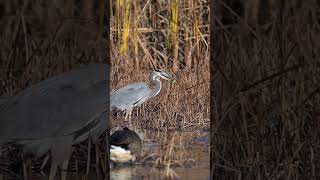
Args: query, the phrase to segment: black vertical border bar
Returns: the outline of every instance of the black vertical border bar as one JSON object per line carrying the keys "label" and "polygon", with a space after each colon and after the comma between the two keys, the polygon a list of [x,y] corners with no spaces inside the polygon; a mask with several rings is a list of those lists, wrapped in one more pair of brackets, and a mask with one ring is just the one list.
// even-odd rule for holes
{"label": "black vertical border bar", "polygon": [[105,152],[106,152],[104,157],[105,157],[104,164],[106,172],[105,173],[105,178],[108,180],[110,179],[110,167],[109,163],[110,157],[110,144],[109,146],[110,138],[110,92],[110,79],[111,63],[111,58],[110,54],[111,50],[110,43],[110,6],[111,0],[106,0],[106,10],[104,16],[105,16],[104,21],[106,23],[104,27],[107,29],[105,29],[106,43],[105,47],[106,53],[106,62],[108,65],[108,82],[106,86],[107,98],[108,105],[107,108],[107,117],[106,122],[107,120],[107,126],[105,136]]}

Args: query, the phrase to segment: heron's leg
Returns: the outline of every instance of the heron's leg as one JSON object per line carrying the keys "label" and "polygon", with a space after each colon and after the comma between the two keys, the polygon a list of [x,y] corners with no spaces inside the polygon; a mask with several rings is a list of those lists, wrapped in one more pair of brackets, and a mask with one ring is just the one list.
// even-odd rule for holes
{"label": "heron's leg", "polygon": [[30,170],[29,172],[30,168],[29,170],[30,163],[29,162],[29,158],[28,158],[24,160],[23,161],[23,174],[24,180],[30,180],[31,179],[30,176]]}
{"label": "heron's leg", "polygon": [[127,122],[129,113],[127,109],[125,111],[125,122]]}
{"label": "heron's leg", "polygon": [[72,153],[72,148],[73,147],[69,146],[67,147],[66,148],[66,159],[63,161],[62,165],[61,180],[66,180],[67,172],[68,168],[68,164]]}
{"label": "heron's leg", "polygon": [[57,162],[52,158],[52,160],[50,170],[49,180],[54,180],[54,178],[56,174],[58,166]]}
{"label": "heron's leg", "polygon": [[49,154],[47,154],[44,159],[42,164],[40,168],[40,170],[43,174],[43,170],[45,166],[46,165],[48,160],[49,160]]}
{"label": "heron's leg", "polygon": [[27,173],[27,166],[25,162],[23,162],[23,174],[24,180],[28,180]]}
{"label": "heron's leg", "polygon": [[23,170],[23,176],[24,180],[30,180],[31,178],[31,158],[23,154],[22,156]]}
{"label": "heron's leg", "polygon": [[57,159],[59,158],[57,157],[59,153],[58,150],[59,150],[58,148],[60,147],[54,146],[51,149],[51,165],[50,169],[49,180],[54,180],[54,178],[55,178],[58,167],[58,165],[59,163]]}
{"label": "heron's leg", "polygon": [[126,110],[124,111],[122,111],[122,116],[126,115]]}
{"label": "heron's leg", "polygon": [[130,127],[132,124],[131,117],[132,113],[132,109],[133,111],[132,107],[129,111],[129,121]]}
{"label": "heron's leg", "polygon": [[88,157],[87,162],[86,177],[88,177],[90,165],[91,158],[90,153],[91,155],[91,138],[89,135],[88,142],[87,154],[88,152],[87,159]]}
{"label": "heron's leg", "polygon": [[[52,148],[51,149],[51,155],[52,159],[50,171],[49,180],[54,180],[54,178],[55,178],[58,166],[64,163],[69,160],[71,153],[72,153],[71,146],[70,144],[54,144]],[[62,173],[62,177],[63,179],[63,175]]]}

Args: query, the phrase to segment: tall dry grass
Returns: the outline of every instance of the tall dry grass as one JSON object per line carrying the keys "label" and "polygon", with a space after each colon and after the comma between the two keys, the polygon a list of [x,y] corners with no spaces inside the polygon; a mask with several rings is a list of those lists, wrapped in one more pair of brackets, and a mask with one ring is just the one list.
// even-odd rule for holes
{"label": "tall dry grass", "polygon": [[[46,1],[28,0],[24,1],[16,0],[11,1],[0,1],[0,96],[10,96],[15,94],[29,86],[47,78],[70,70],[80,64],[97,63],[106,63],[106,48],[105,24],[106,0],[92,1],[85,0],[77,1],[66,1],[62,0],[52,1]],[[7,175],[16,179],[23,179],[22,174],[21,160],[21,153],[12,145],[5,146],[0,147],[0,175]],[[98,144],[102,152],[96,147],[96,159],[91,161],[102,162],[106,162],[106,154],[104,143]],[[77,158],[77,152],[75,152],[73,160],[71,160],[72,167],[78,168],[78,164],[86,167],[87,159]],[[33,171],[32,177],[39,175],[39,168],[43,159],[33,159],[32,165]],[[82,149],[87,149],[87,143],[84,148],[75,148],[75,151],[85,151]],[[98,162],[95,170],[98,172],[100,170]],[[75,173],[83,174],[83,168]],[[48,174],[48,166],[44,171]],[[85,157],[82,153],[80,157]],[[83,152],[86,156],[87,151]],[[101,169],[105,168],[103,164]]]}
{"label": "tall dry grass", "polygon": [[208,18],[209,8],[206,1],[193,0],[175,1],[163,1],[165,0],[155,1],[145,0],[141,1],[119,0],[113,2],[113,9],[111,18],[112,30],[111,37],[113,45],[112,52],[114,61],[114,66],[125,66],[141,68],[151,68],[160,67],[169,68],[176,72],[182,69],[190,69],[200,64],[205,64],[208,62],[209,52],[208,40],[209,32],[209,22]]}
{"label": "tall dry grass", "polygon": [[319,3],[315,1],[310,1],[302,3],[298,1],[277,1],[268,11],[269,16],[259,23],[249,23],[231,7],[222,1],[219,6],[230,14],[236,20],[227,27],[220,28],[223,21],[217,22],[217,26],[215,38],[218,51],[214,52],[213,60],[214,82],[211,87],[214,91],[213,112],[217,118],[212,123],[211,145],[213,174],[214,178],[223,179],[320,179],[320,147],[319,104],[320,100],[319,91],[320,70],[319,61],[320,44]]}
{"label": "tall dry grass", "polygon": [[111,37],[112,41],[112,46],[111,55],[113,60],[111,76],[112,82],[111,86],[114,90],[131,83],[139,81],[147,81],[148,76],[152,69],[157,68],[165,69],[171,71],[177,75],[177,84],[171,84],[163,81],[163,86],[159,95],[151,100],[145,103],[141,107],[134,110],[133,115],[139,117],[139,124],[145,128],[159,129],[168,128],[197,128],[208,129],[209,125],[209,67],[208,60],[209,56],[208,45],[209,26],[208,15],[208,5],[206,1],[189,0],[181,1],[140,1],[120,0],[113,2],[113,10],[111,19],[112,27]]}
{"label": "tall dry grass", "polygon": [[[86,64],[92,62],[105,62],[106,54],[105,46],[106,40],[102,35],[104,26],[103,21],[105,9],[100,7],[95,13],[94,4],[85,0],[78,2],[73,1],[63,2],[65,1],[44,2],[32,0],[24,1],[24,3],[15,0],[13,1],[0,1],[0,8],[2,11],[0,17],[0,40],[1,44],[0,49],[0,94],[5,95],[12,95],[28,86],[53,75],[67,71],[79,64]],[[103,0],[98,3],[104,5]]]}
{"label": "tall dry grass", "polygon": [[[139,120],[138,125],[148,129],[179,129],[184,130],[196,128],[204,129],[208,129],[210,124],[209,117],[209,65],[204,65],[188,71],[183,71],[176,73],[177,77],[177,82],[173,84],[169,82],[163,81],[162,85],[162,89],[159,95],[146,102],[140,107],[134,109],[133,116],[137,116]],[[117,89],[121,87],[134,82],[147,81],[150,71],[150,70],[138,70],[131,68],[117,67],[117,70],[113,66],[112,76],[112,85],[113,89]]]}
{"label": "tall dry grass", "polygon": [[[209,113],[209,50],[208,46],[209,30],[209,24],[208,17],[209,9],[206,1],[190,0],[176,1],[152,1],[148,0],[138,1],[131,1],[119,0],[114,3],[114,10],[111,17],[112,27],[111,37],[112,43],[111,56],[112,56],[111,87],[115,90],[131,83],[143,81],[147,83],[149,74],[154,68],[159,68],[175,74],[176,78],[176,83],[171,83],[163,80],[160,94],[144,103],[139,107],[134,108],[132,115],[132,122],[134,127],[155,132],[159,132],[159,137],[154,138],[161,148],[161,151],[154,157],[152,166],[164,168],[162,178],[177,178],[178,175],[173,168],[179,166],[184,166],[191,161],[196,156],[191,153],[194,149],[187,153],[188,145],[194,136],[191,132],[199,132],[208,131],[210,126]],[[130,3],[130,19],[118,15],[126,11],[125,7],[119,8],[119,1]],[[112,117],[111,120],[112,126],[120,126],[123,122],[123,117],[118,118]],[[179,132],[174,136],[169,135],[171,131],[188,132],[182,136]],[[126,34],[129,34],[129,38],[124,41]],[[121,51],[122,47],[126,47],[126,51]],[[123,22],[127,22],[124,26]],[[126,28],[130,25],[130,29]]]}

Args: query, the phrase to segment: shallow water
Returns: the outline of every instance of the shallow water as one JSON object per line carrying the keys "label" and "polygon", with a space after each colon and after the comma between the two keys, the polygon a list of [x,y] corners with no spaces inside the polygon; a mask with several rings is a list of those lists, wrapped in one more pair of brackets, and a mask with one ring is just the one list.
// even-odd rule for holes
{"label": "shallow water", "polygon": [[[209,154],[208,147],[209,143],[208,136],[202,133],[186,132],[184,133],[179,133],[175,138],[180,140],[176,143],[183,147],[182,151],[177,152],[182,159],[180,161],[175,158],[171,161],[181,163],[177,166],[172,165],[168,170],[166,166],[159,168],[155,165],[144,163],[148,160],[142,162],[146,165],[139,164],[116,167],[111,170],[111,180],[152,180],[167,179],[170,177],[165,175],[169,170],[169,174],[171,174],[172,179],[195,180],[202,180],[208,179],[210,171],[209,168]],[[159,133],[150,132],[146,132],[142,135],[145,137],[144,141],[144,153],[149,154],[153,154],[157,155],[161,154],[164,155],[165,153],[160,142],[160,138],[169,139],[169,142],[172,137],[172,134],[163,132]],[[189,161],[191,163],[185,163]],[[168,135],[169,137],[165,137]],[[152,160],[154,161],[156,158]]]}
{"label": "shallow water", "polygon": [[[110,180],[149,180],[168,179],[165,175],[165,169],[153,168],[149,166],[145,166],[137,165],[133,167],[124,167],[113,169],[112,169],[111,173]],[[175,168],[171,169],[178,175],[172,179],[194,180],[206,180],[209,175],[209,168],[201,168],[197,167],[185,168],[178,167],[180,168]]]}
{"label": "shallow water", "polygon": [[[144,142],[143,157],[137,161],[135,165],[127,165],[117,166],[111,169],[110,180],[149,180],[147,179],[155,180],[166,179],[170,178],[166,174],[171,175],[172,179],[195,180],[202,180],[208,179],[210,171],[209,170],[209,144],[208,133],[199,131],[185,132],[180,132],[178,133],[174,131],[170,132],[159,132],[145,131],[141,134],[144,138]],[[173,136],[175,140],[174,147],[176,148],[170,156],[172,158],[169,169],[163,157],[165,157],[167,152],[167,148],[170,144]],[[85,175],[79,176],[68,176],[67,180],[86,179]],[[95,169],[91,169],[88,178],[91,179],[96,179]],[[49,178],[45,176],[34,177],[35,180],[44,180]],[[160,159],[162,160],[162,165],[158,166],[155,162]],[[6,179],[0,175],[0,180]],[[146,157],[151,155],[151,159]],[[58,176],[56,179],[60,179]]]}

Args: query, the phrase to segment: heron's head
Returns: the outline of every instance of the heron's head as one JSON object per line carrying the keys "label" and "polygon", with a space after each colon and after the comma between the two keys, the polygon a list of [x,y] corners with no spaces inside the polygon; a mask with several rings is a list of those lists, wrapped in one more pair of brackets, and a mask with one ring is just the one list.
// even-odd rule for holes
{"label": "heron's head", "polygon": [[152,71],[149,77],[150,80],[154,80],[160,78],[162,78],[166,80],[172,80],[175,78],[172,76],[173,75],[169,73],[162,70],[156,69],[153,71]]}

